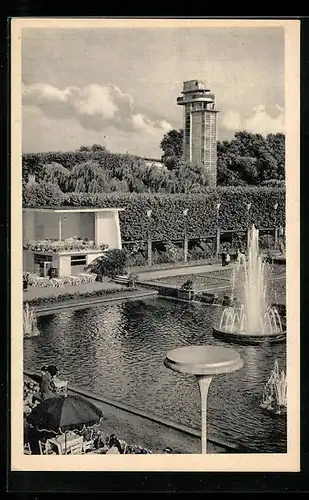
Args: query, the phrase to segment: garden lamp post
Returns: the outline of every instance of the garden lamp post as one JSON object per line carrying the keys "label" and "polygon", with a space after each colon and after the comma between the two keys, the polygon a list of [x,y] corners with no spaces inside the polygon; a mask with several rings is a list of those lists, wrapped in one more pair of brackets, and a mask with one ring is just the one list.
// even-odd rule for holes
{"label": "garden lamp post", "polygon": [[59,214],[58,229],[58,234],[59,242],[61,241],[62,237],[62,218],[61,214]]}
{"label": "garden lamp post", "polygon": [[175,349],[168,352],[164,361],[166,367],[176,372],[194,375],[199,386],[201,402],[201,442],[202,454],[207,454],[207,402],[208,390],[213,376],[225,374],[233,372],[242,368],[243,362],[238,351],[228,348],[204,345],[205,346],[187,346]]}
{"label": "garden lamp post", "polygon": [[148,266],[151,266],[152,264],[152,247],[151,234],[150,227],[152,210],[149,210],[146,212],[148,220],[148,226],[147,245],[147,250]]}
{"label": "garden lamp post", "polygon": [[183,211],[184,219],[184,262],[187,262],[188,250],[188,246],[187,229],[187,219],[188,209],[184,209]]}
{"label": "garden lamp post", "polygon": [[274,236],[274,247],[276,251],[277,249],[278,243],[278,239],[277,222],[277,215],[278,203],[275,203],[274,208],[273,206],[274,210],[275,227]]}
{"label": "garden lamp post", "polygon": [[220,249],[220,235],[219,218],[219,212],[221,204],[219,202],[216,207],[216,257],[218,257]]}
{"label": "garden lamp post", "polygon": [[246,223],[247,227],[247,248],[249,248],[249,243],[250,239],[249,232],[249,215],[251,207],[251,203],[247,203],[246,205],[247,211]]}

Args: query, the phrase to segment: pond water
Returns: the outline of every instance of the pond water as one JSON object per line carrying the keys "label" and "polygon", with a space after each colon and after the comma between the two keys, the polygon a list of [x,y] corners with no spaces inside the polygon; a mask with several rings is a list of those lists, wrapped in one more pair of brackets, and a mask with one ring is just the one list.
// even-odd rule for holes
{"label": "pond water", "polygon": [[[212,326],[220,317],[222,309],[205,305],[183,303],[162,299],[150,299],[111,305],[103,305],[77,310],[67,310],[38,318],[39,337],[24,339],[24,368],[30,370],[39,370],[42,364],[56,364],[60,371],[60,375],[75,385],[133,406],[193,427],[200,428],[200,408],[198,387],[193,377],[168,370],[163,363],[167,350],[191,344],[228,345],[212,338]],[[231,346],[239,351],[244,361],[244,366],[241,371],[214,378],[209,391],[208,432],[214,437],[242,444],[257,452],[286,452],[286,418],[279,416],[273,416],[260,408],[263,389],[277,358],[280,369],[286,369],[285,344],[266,347]]]}

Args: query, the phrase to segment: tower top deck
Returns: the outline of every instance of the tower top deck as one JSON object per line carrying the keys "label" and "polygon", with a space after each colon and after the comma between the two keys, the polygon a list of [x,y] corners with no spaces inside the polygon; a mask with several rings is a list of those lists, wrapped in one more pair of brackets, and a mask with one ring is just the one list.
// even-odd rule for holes
{"label": "tower top deck", "polygon": [[197,92],[195,91],[202,92],[209,92],[210,90],[211,89],[207,89],[206,86],[205,82],[201,80],[191,80],[183,82],[183,88],[182,93],[184,94],[192,92]]}
{"label": "tower top deck", "polygon": [[207,103],[211,105],[211,109],[214,107],[215,97],[214,93],[210,93],[210,90],[206,88],[205,82],[195,79],[197,80],[191,80],[183,82],[183,88],[181,97],[177,97],[177,105],[185,105],[190,104],[196,102],[203,102]]}

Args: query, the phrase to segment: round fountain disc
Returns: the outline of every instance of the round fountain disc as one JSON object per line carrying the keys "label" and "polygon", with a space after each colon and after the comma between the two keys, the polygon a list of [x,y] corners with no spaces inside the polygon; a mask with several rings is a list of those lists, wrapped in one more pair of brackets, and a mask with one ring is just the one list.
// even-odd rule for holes
{"label": "round fountain disc", "polygon": [[218,375],[232,372],[238,370],[244,365],[239,353],[236,350],[228,348],[211,346],[186,346],[169,351],[166,356],[164,363],[166,367],[178,372],[196,375]]}

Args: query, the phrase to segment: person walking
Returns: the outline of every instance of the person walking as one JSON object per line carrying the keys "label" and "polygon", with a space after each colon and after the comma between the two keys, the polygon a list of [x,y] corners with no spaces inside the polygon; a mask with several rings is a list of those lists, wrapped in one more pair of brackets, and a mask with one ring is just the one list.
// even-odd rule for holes
{"label": "person walking", "polygon": [[226,264],[226,251],[224,250],[221,254],[222,266],[224,267]]}
{"label": "person walking", "polygon": [[29,280],[29,273],[26,273],[23,278],[23,291],[27,291],[28,290]]}
{"label": "person walking", "polygon": [[227,252],[225,258],[225,265],[229,265],[230,264],[230,260],[231,260],[229,252]]}

